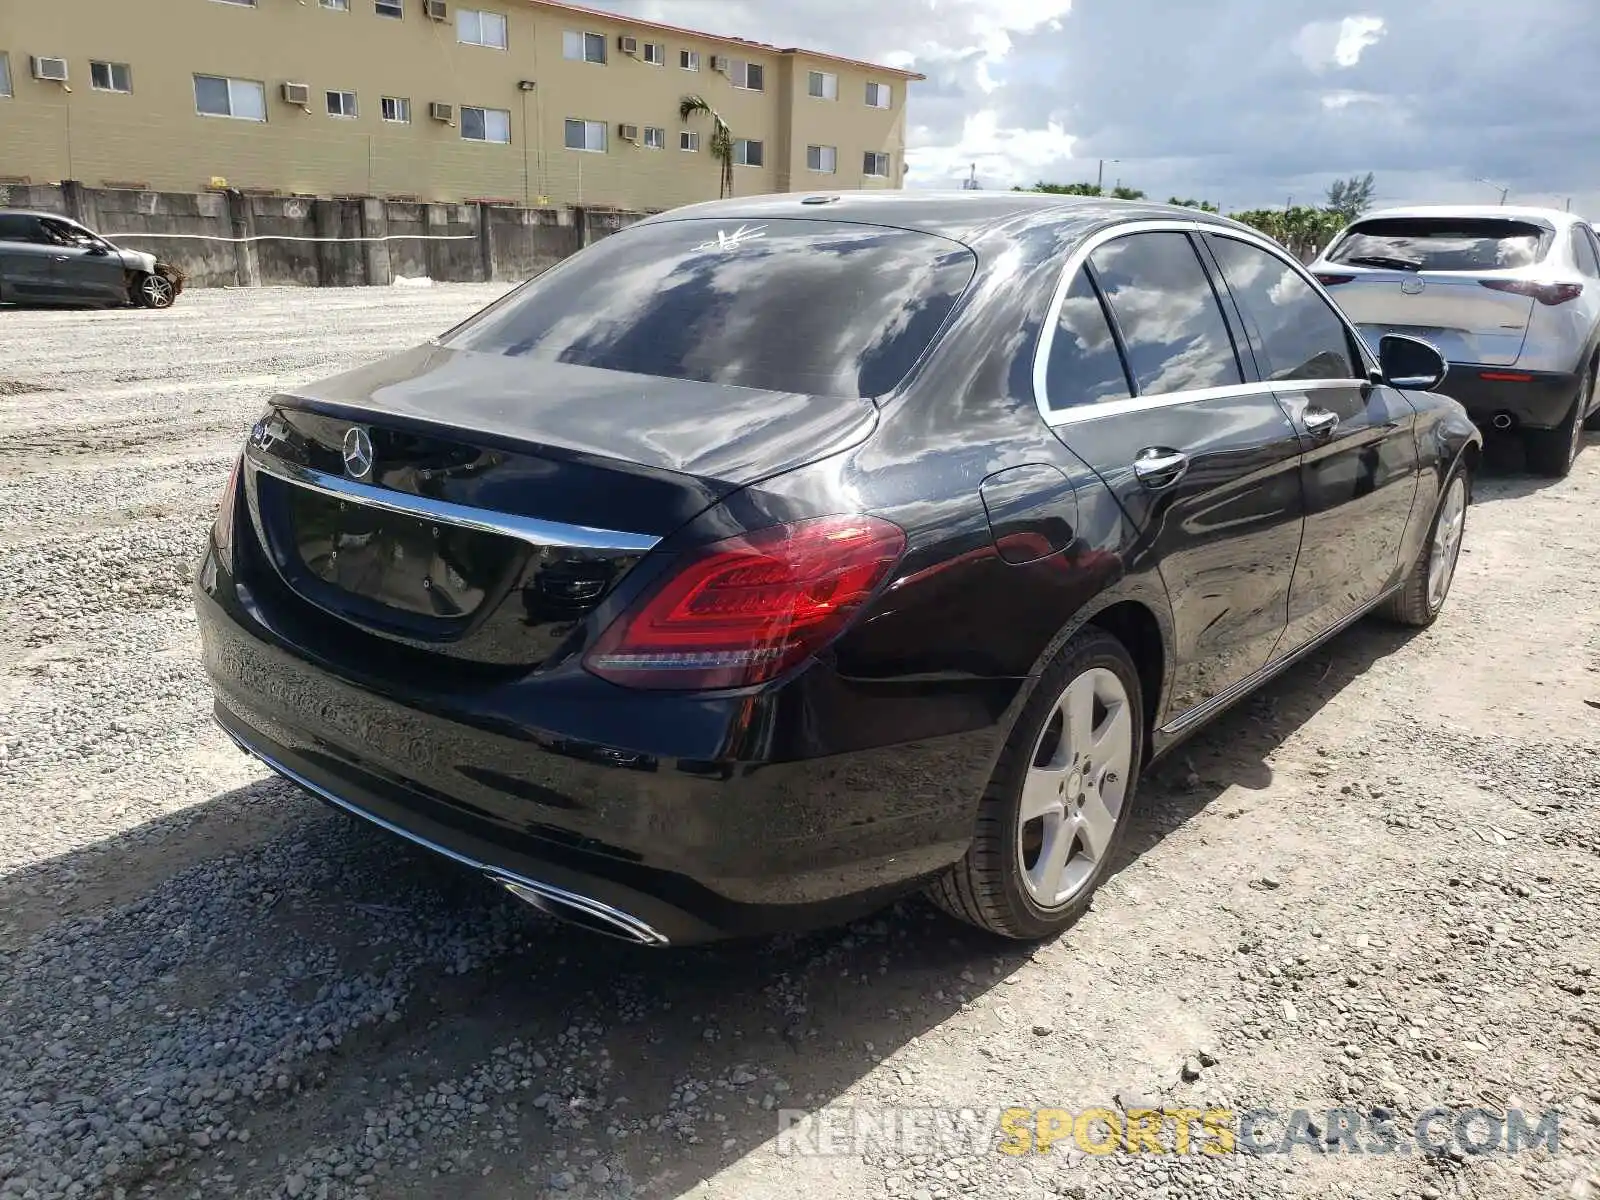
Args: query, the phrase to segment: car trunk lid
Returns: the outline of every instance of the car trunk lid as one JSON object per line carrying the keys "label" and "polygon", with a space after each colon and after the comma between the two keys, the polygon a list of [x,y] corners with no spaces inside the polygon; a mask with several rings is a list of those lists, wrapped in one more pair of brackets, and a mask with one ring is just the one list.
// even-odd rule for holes
{"label": "car trunk lid", "polygon": [[547,363],[428,346],[275,399],[247,454],[246,495],[258,541],[282,582],[302,600],[364,633],[471,662],[530,667],[545,663],[658,541],[737,488],[843,449],[868,435],[877,417],[870,401],[775,392]]}

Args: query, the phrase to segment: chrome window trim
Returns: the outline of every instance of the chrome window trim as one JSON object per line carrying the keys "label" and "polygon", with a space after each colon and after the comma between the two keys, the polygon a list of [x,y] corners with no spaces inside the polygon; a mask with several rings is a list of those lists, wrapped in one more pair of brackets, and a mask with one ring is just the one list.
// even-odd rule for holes
{"label": "chrome window trim", "polygon": [[492,511],[416,495],[388,490],[275,458],[245,454],[246,469],[267,474],[279,480],[344,500],[381,510],[466,529],[511,537],[539,548],[549,547],[645,554],[662,540],[656,536],[608,530]]}
{"label": "chrome window trim", "polygon": [[[1133,397],[1054,410],[1050,407],[1047,386],[1048,361],[1060,315],[1070,285],[1096,249],[1119,238],[1142,233],[1173,232],[1228,237],[1265,251],[1294,269],[1331,308],[1346,330],[1368,372],[1378,369],[1364,340],[1312,273],[1276,243],[1262,235],[1201,221],[1168,218],[1131,220],[1089,234],[1069,255],[1055,287],[1035,349],[1031,375],[1036,406],[1044,423],[1052,428],[1107,416],[1148,410],[1218,398],[1368,385],[1372,379],[1319,379],[1259,380],[1240,384]],[[1202,262],[1209,276],[1211,264]]]}

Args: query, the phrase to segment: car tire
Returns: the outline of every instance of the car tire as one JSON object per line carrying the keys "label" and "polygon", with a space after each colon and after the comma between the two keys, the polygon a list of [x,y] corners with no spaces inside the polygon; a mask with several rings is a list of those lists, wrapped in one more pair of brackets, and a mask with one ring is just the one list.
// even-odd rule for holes
{"label": "car tire", "polygon": [[1529,430],[1523,435],[1527,468],[1538,475],[1556,479],[1565,478],[1570,472],[1582,443],[1585,406],[1594,382],[1593,364],[1585,368],[1570,410],[1564,420],[1555,428],[1547,430]]}
{"label": "car tire", "polygon": [[1145,738],[1139,671],[1121,641],[1092,625],[1069,640],[1047,667],[1017,720],[979,805],[975,835],[966,855],[928,890],[934,903],[957,918],[995,934],[1018,940],[1041,940],[1065,930],[1085,912],[1125,838],[1135,798]]}
{"label": "car tire", "polygon": [[176,297],[176,290],[171,280],[157,273],[149,273],[138,276],[130,290],[135,304],[143,308],[162,309],[171,307]]}
{"label": "car tire", "polygon": [[[1587,397],[1588,403],[1593,404],[1595,400],[1595,390],[1600,387],[1600,354],[1597,354],[1595,359],[1591,361],[1589,368],[1589,393]],[[1600,408],[1596,408],[1583,422],[1583,429],[1587,431],[1600,431]]]}
{"label": "car tire", "polygon": [[1400,589],[1383,608],[1383,615],[1394,622],[1417,629],[1426,628],[1435,621],[1445,602],[1454,576],[1464,534],[1467,510],[1470,503],[1470,476],[1463,466],[1457,465],[1446,479],[1427,539]]}

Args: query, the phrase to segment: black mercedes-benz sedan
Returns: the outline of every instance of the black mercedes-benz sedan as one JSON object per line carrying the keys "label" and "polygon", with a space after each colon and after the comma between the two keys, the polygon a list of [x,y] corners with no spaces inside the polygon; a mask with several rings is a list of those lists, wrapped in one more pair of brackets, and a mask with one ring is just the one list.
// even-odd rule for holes
{"label": "black mercedes-benz sedan", "polygon": [[1237,223],[1185,209],[1041,195],[893,193],[745,198],[678,209],[603,239],[426,345],[270,400],[231,477],[197,581],[197,605],[218,720],[241,747],[320,798],[480,872],[546,912],[644,944],[675,944],[838,922],[918,888],[957,916],[1011,938],[1044,937],[1073,921],[1116,858],[1142,771],[1189,732],[1371,610],[1418,628],[1434,621],[1451,586],[1480,439],[1459,405],[1432,392],[1447,370],[1431,346],[1391,335],[1373,355],[1309,273],[1278,246]]}

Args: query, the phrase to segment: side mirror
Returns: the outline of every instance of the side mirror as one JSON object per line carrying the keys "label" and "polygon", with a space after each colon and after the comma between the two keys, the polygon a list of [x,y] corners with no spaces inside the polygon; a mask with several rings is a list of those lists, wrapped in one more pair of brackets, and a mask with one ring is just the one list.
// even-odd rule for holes
{"label": "side mirror", "polygon": [[104,256],[110,253],[106,246],[96,243],[87,246],[87,253],[93,256]]}
{"label": "side mirror", "polygon": [[1448,363],[1440,352],[1428,342],[1404,335],[1388,334],[1381,337],[1378,355],[1384,382],[1394,387],[1411,390],[1432,391],[1442,384],[1448,373]]}

